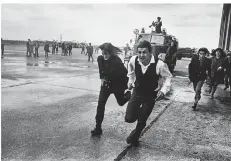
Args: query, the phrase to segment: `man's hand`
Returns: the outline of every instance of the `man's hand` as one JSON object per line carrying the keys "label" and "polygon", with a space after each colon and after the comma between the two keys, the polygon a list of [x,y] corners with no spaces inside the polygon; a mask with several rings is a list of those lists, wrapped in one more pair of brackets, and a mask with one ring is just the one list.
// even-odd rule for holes
{"label": "man's hand", "polygon": [[104,84],[105,81],[106,83],[106,81],[103,77],[101,80],[101,86],[105,85]]}
{"label": "man's hand", "polygon": [[155,101],[159,101],[160,100],[164,97],[164,93],[160,91],[159,91],[155,100]]}
{"label": "man's hand", "polygon": [[128,90],[131,90],[133,87],[132,83],[129,83],[128,86]]}

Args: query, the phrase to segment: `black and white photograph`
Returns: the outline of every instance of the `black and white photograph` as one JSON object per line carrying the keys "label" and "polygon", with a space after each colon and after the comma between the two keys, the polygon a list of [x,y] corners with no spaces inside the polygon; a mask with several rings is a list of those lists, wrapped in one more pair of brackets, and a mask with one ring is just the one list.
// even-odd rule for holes
{"label": "black and white photograph", "polygon": [[1,161],[8,161],[231,161],[231,3],[219,1],[215,2],[153,1],[93,1],[89,2],[79,1],[34,1],[22,2],[18,1],[13,2],[1,1]]}

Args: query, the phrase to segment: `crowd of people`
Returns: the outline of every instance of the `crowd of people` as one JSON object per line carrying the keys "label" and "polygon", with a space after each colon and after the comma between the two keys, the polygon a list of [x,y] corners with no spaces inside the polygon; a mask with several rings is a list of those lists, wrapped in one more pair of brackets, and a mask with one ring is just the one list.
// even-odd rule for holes
{"label": "crowd of people", "polygon": [[[50,49],[50,44],[47,40],[44,45],[45,56],[46,58],[48,57],[48,53],[50,52],[53,54],[58,54],[58,50],[60,46],[62,51],[61,56],[71,56],[72,54],[72,49],[73,47],[71,43],[63,42],[61,44],[54,40],[51,45],[51,52]],[[26,44],[26,48],[27,48],[26,52],[26,56],[31,58],[33,53],[34,57],[39,57],[39,51],[40,43],[37,41],[32,42],[29,38]],[[94,53],[98,54],[99,47],[95,47],[95,49],[90,43],[88,44],[82,44],[81,47],[81,54],[89,55],[88,56],[88,61],[89,63],[91,59],[92,62],[94,62],[93,53],[96,52]],[[4,50],[4,46],[2,49]]]}
{"label": "crowd of people", "polygon": [[224,51],[223,49],[219,48],[215,49],[210,53],[207,48],[200,48],[197,53],[193,56],[189,65],[189,78],[193,85],[195,93],[194,104],[192,107],[195,111],[196,110],[197,104],[201,97],[201,89],[205,81],[209,86],[209,91],[208,91],[212,100],[219,84],[224,83],[225,85],[224,91],[225,89],[226,91],[229,87],[230,93],[231,96],[231,51]]}
{"label": "crowd of people", "polygon": [[[114,94],[119,106],[122,106],[128,102],[124,120],[128,123],[133,123],[137,121],[136,127],[129,135],[126,140],[128,144],[138,145],[141,133],[146,126],[146,122],[154,107],[156,101],[162,99],[167,92],[170,91],[172,77],[173,77],[165,60],[155,58],[152,54],[151,44],[147,40],[142,40],[137,45],[137,55],[132,56],[128,64],[128,68],[126,69],[122,61],[118,56],[119,52],[118,48],[117,48],[110,43],[105,43],[98,47],[102,50],[102,54],[97,58],[99,69],[99,76],[101,80],[101,85],[95,119],[96,123],[95,127],[91,132],[92,136],[100,135],[103,133],[102,124],[104,117],[105,106],[110,94]],[[192,107],[194,111],[201,97],[201,88],[206,81],[209,85],[212,100],[213,99],[218,85],[225,79],[225,91],[229,88],[231,96],[231,51],[224,51],[220,48],[215,49],[210,54],[207,48],[200,48],[197,53],[194,54],[189,65],[189,78],[193,85],[195,93],[194,103]],[[158,84],[159,78],[165,78],[161,86]]]}

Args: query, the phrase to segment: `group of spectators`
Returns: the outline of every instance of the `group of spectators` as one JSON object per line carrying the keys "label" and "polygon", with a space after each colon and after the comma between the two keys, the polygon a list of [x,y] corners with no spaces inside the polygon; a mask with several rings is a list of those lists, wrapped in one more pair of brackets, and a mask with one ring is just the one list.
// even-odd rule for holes
{"label": "group of spectators", "polygon": [[[26,52],[26,56],[29,57],[33,56],[32,55],[33,53],[34,57],[39,57],[39,53],[38,50],[40,46],[40,43],[37,41],[32,42],[29,38],[26,44],[26,48],[27,48]],[[69,56],[72,55],[72,45],[71,43],[63,42],[61,45],[62,52],[61,56],[67,56],[69,53]],[[56,41],[54,40],[51,46],[52,48],[52,54],[58,54],[58,49],[60,44]],[[49,51],[50,53],[50,45],[48,41],[46,41],[44,45],[45,57],[47,58],[48,56]]]}

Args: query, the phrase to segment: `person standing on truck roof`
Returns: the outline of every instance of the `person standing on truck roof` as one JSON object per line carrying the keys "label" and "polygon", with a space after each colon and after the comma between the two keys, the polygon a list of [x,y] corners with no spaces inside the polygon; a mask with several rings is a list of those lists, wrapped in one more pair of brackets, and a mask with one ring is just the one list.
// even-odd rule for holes
{"label": "person standing on truck roof", "polygon": [[153,27],[151,26],[155,27],[155,32],[157,33],[161,33],[161,29],[162,25],[161,17],[157,17],[157,21],[155,22],[153,21],[151,25],[148,27]]}

